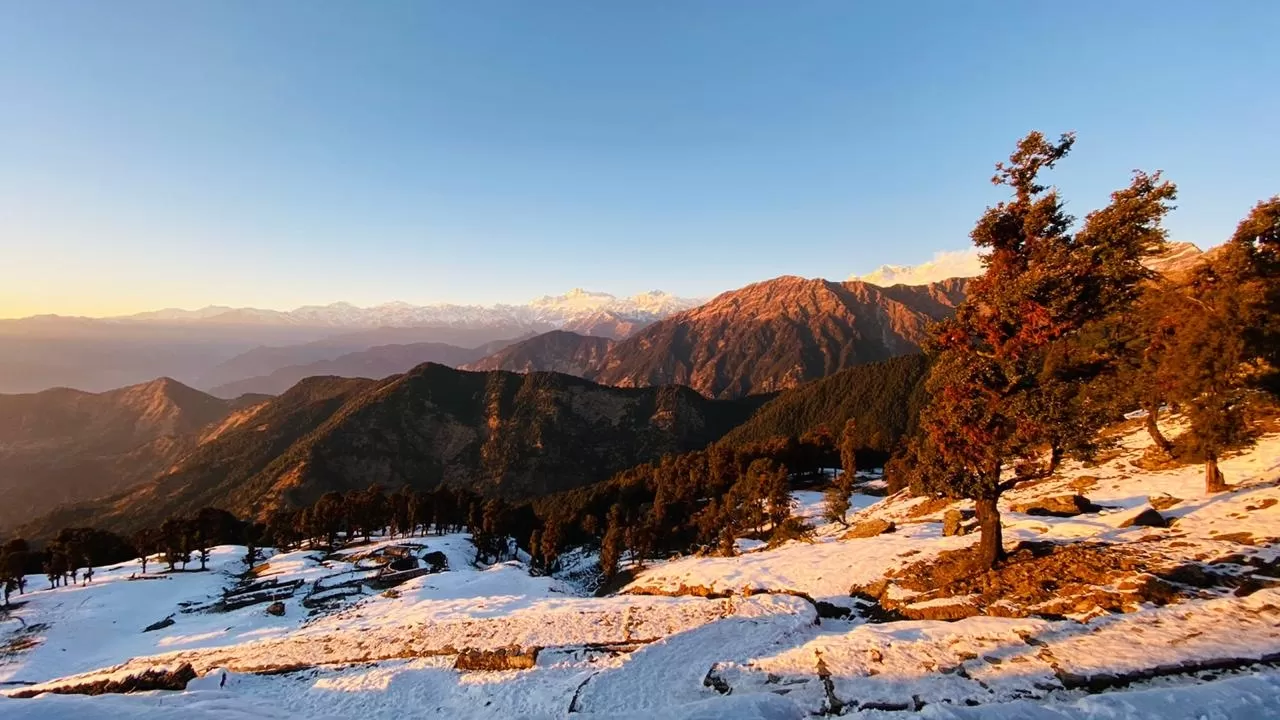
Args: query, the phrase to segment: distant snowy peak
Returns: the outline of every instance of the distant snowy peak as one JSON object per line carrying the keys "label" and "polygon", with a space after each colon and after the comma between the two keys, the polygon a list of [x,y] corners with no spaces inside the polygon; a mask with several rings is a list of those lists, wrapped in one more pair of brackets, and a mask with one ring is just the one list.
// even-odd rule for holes
{"label": "distant snowy peak", "polygon": [[885,265],[866,275],[852,275],[849,280],[859,280],[875,285],[885,287],[901,284],[910,285],[923,285],[957,277],[975,277],[982,274],[983,270],[978,251],[973,249],[966,250],[944,251],[936,252],[931,260],[915,266]]}
{"label": "distant snowy peak", "polygon": [[576,288],[565,294],[557,296],[544,296],[529,303],[529,307],[541,312],[567,320],[582,316],[605,312],[627,317],[653,319],[691,308],[702,303],[701,299],[680,298],[661,291],[651,291],[626,298],[620,298],[607,293],[593,292]]}
{"label": "distant snowy peak", "polygon": [[531,325],[549,325],[559,326],[606,315],[614,319],[642,324],[697,306],[703,300],[677,297],[661,291],[651,291],[627,298],[577,288],[563,295],[543,296],[523,305],[494,305],[490,306],[449,304],[415,305],[399,301],[363,308],[343,301],[325,305],[309,305],[286,311],[211,306],[196,310],[167,309],[114,318],[117,322],[188,322],[255,325],[282,325],[367,328],[378,327]]}
{"label": "distant snowy peak", "polygon": [[[984,272],[979,251],[975,249],[936,252],[931,260],[914,266],[885,265],[866,275],[854,275],[849,278],[884,287],[900,284],[921,285],[956,277],[976,277]],[[1145,263],[1148,268],[1162,274],[1181,272],[1201,261],[1205,253],[1197,246],[1188,242],[1169,242],[1163,252],[1149,258]]]}

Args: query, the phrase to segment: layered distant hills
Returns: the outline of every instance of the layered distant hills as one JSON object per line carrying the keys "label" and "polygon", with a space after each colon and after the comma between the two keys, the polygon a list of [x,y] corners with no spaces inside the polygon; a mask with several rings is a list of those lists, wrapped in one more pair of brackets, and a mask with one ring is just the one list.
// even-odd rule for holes
{"label": "layered distant hills", "polygon": [[[437,343],[469,351],[493,342],[521,338],[559,328],[618,339],[671,313],[695,306],[701,302],[656,291],[625,298],[576,289],[563,295],[542,297],[523,305],[478,306],[445,304],[422,306],[396,302],[363,309],[345,302],[283,311],[213,306],[199,310],[164,310],[112,318],[42,316],[0,321],[0,393],[32,392],[62,386],[95,392],[166,376],[205,390],[270,374],[287,367],[322,362],[383,345]],[[468,361],[483,354],[463,354]]]}
{"label": "layered distant hills", "polygon": [[100,496],[162,473],[179,458],[199,444],[201,431],[238,409],[266,399],[258,396],[222,401],[166,378],[99,394],[66,389],[55,389],[29,395],[0,395],[0,527],[8,527],[62,503]]}
{"label": "layered distant hills", "polygon": [[281,396],[226,414],[194,435],[184,453],[154,479],[100,501],[67,506],[25,528],[26,535],[38,537],[65,526],[87,524],[120,530],[211,504],[248,517],[261,517],[275,506],[309,504],[326,491],[364,488],[371,484],[432,488],[442,484],[461,486],[486,494],[518,498],[531,497],[595,482],[636,463],[706,446],[746,419],[762,400],[714,401],[684,387],[629,389],[600,386],[572,376],[552,373],[464,372],[426,363],[405,374],[381,381],[320,377],[305,379]]}
{"label": "layered distant hills", "polygon": [[524,373],[542,371],[558,372],[590,378],[603,363],[609,350],[615,345],[614,341],[606,337],[594,337],[566,331],[552,331],[510,345],[487,357],[463,366],[463,369],[482,371],[501,370]]}
{"label": "layered distant hills", "polygon": [[[341,377],[379,379],[405,372],[420,364],[429,362],[452,366],[460,366],[486,357],[511,344],[512,340],[499,340],[474,348],[463,348],[442,343],[421,343],[382,345],[343,355],[333,359],[282,367],[267,374],[235,381],[211,388],[210,393],[216,396],[229,398],[251,393],[277,395],[283,393],[305,378],[328,375]],[[257,353],[265,356],[266,367],[272,367],[271,359],[281,357],[270,353]],[[238,358],[240,367],[248,364],[253,356],[247,354]],[[217,369],[226,371],[225,366]]]}

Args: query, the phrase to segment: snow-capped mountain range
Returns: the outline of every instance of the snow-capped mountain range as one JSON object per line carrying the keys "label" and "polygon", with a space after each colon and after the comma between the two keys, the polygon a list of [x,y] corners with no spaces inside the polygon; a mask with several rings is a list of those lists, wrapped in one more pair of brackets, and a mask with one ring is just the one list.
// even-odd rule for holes
{"label": "snow-capped mountain range", "polygon": [[[957,277],[976,277],[984,272],[980,252],[975,247],[963,250],[937,251],[930,260],[918,265],[883,265],[868,274],[850,276],[849,280],[858,280],[882,287],[897,285],[922,285]],[[1196,264],[1205,252],[1193,243],[1185,242],[1170,242],[1162,252],[1147,259],[1144,263],[1151,270],[1166,274],[1183,270]]]}
{"label": "snow-capped mountain range", "polygon": [[704,299],[679,297],[657,290],[622,298],[609,294],[576,288],[564,294],[542,296],[522,305],[498,304],[488,306],[448,304],[415,305],[403,302],[392,302],[369,307],[360,307],[346,302],[304,306],[289,311],[211,306],[195,310],[167,309],[109,318],[117,322],[189,322],[231,324],[366,328],[370,327],[471,326],[544,323],[558,326],[587,318],[606,315],[628,320],[647,322],[700,305]]}

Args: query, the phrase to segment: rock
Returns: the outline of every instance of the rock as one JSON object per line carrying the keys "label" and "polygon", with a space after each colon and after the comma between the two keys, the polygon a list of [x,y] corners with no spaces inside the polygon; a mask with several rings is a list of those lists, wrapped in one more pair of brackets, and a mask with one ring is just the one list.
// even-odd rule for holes
{"label": "rock", "polygon": [[874,519],[862,522],[854,526],[843,535],[841,539],[868,538],[895,531],[896,527],[895,523],[881,519]]}
{"label": "rock", "polygon": [[537,648],[524,649],[516,647],[490,650],[465,649],[458,656],[455,662],[454,668],[460,670],[483,671],[493,671],[527,669],[534,667],[538,652]]}
{"label": "rock", "polygon": [[1161,514],[1151,507],[1146,507],[1136,514],[1124,520],[1119,524],[1118,528],[1126,528],[1135,526],[1154,527],[1167,527],[1167,523]]}
{"label": "rock", "polygon": [[909,619],[918,620],[942,620],[947,621],[963,619],[981,614],[979,608],[969,601],[962,598],[954,598],[952,602],[938,601],[932,601],[919,603],[899,608],[900,612]]}
{"label": "rock", "polygon": [[949,510],[944,514],[943,523],[943,534],[945,537],[966,535],[967,531],[963,524],[964,517],[962,512],[958,509],[953,508]]}
{"label": "rock", "polygon": [[1249,532],[1236,532],[1234,533],[1228,533],[1213,535],[1214,540],[1234,542],[1241,544],[1253,546],[1258,543]]}
{"label": "rock", "polygon": [[439,551],[432,551],[423,556],[422,560],[430,569],[430,573],[437,573],[449,569],[447,559],[443,552]]}
{"label": "rock", "polygon": [[1092,489],[1097,486],[1099,480],[1096,476],[1088,475],[1081,475],[1070,482],[1069,486],[1078,492],[1082,493]]}
{"label": "rock", "polygon": [[1011,509],[1015,512],[1019,512],[1031,515],[1065,517],[1070,517],[1091,512],[1097,512],[1100,508],[1081,495],[1077,494],[1065,494],[1063,495],[1047,496],[1025,501],[1014,503]]}
{"label": "rock", "polygon": [[270,604],[266,609],[267,614],[275,616],[281,616],[285,615],[285,607],[284,603],[280,601],[277,601]]}
{"label": "rock", "polygon": [[174,623],[173,616],[171,615],[164,619],[146,627],[143,632],[149,632],[159,630],[173,625]]}
{"label": "rock", "polygon": [[848,607],[839,606],[826,601],[818,600],[813,603],[820,619],[846,619],[851,615],[852,609]]}
{"label": "rock", "polygon": [[862,599],[871,602],[877,602],[885,593],[890,583],[888,579],[882,578],[865,585],[855,585],[851,587],[850,592],[851,597]]}
{"label": "rock", "polygon": [[1157,496],[1149,496],[1148,500],[1150,504],[1155,510],[1160,511],[1166,510],[1182,502],[1182,499],[1166,494]]}
{"label": "rock", "polygon": [[30,698],[42,693],[92,695],[133,693],[157,690],[185,690],[190,681],[196,679],[197,674],[190,663],[184,663],[176,669],[168,670],[161,668],[149,669],[137,674],[118,679],[102,680],[22,691],[10,694],[13,698]]}

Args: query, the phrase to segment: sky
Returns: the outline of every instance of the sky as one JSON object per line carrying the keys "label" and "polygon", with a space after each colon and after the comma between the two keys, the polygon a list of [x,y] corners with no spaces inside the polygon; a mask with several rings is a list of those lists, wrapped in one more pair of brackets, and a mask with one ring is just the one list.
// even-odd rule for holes
{"label": "sky", "polygon": [[782,274],[837,278],[964,248],[981,210],[1003,196],[988,183],[994,166],[1028,130],[1079,133],[1075,150],[1051,176],[1078,217],[1101,204],[1137,168],[1163,171],[1181,187],[1170,236],[1206,247],[1222,242],[1253,204],[1280,191],[1278,4],[1272,0],[1076,2],[645,1],[271,2],[0,0],[0,318],[45,313],[99,315],[214,304],[284,309],[333,302],[518,302],[579,287],[625,295],[656,289],[696,298]]}

